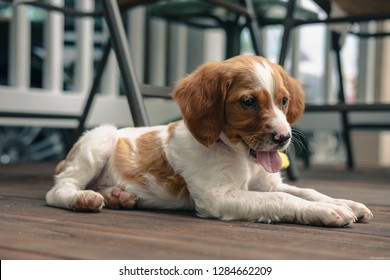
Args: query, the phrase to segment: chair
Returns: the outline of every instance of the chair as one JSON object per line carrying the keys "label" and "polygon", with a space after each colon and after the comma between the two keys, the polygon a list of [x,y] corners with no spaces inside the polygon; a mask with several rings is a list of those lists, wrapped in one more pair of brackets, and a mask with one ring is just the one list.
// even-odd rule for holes
{"label": "chair", "polygon": [[[296,27],[308,24],[323,23],[327,24],[338,23],[355,23],[390,19],[390,2],[378,0],[369,1],[361,0],[312,0],[317,4],[327,13],[328,17],[323,20],[306,20],[298,19],[293,16],[295,8],[295,0],[289,0],[287,14],[284,20],[284,30],[279,63],[283,65],[286,57],[288,44],[291,30]],[[346,104],[345,99],[340,53],[342,45],[342,34],[338,31],[332,31],[331,36],[331,46],[336,55],[336,61],[338,77],[338,85],[339,89],[338,96],[338,104],[332,105],[315,105],[309,104],[305,107],[307,112],[315,112],[336,111],[341,113],[342,133],[346,145],[347,159],[347,167],[351,169],[354,167],[354,163],[350,133],[352,128],[388,129],[390,125],[376,122],[368,124],[362,123],[351,124],[349,117],[350,112],[370,112],[381,111],[386,112],[390,111],[390,104]],[[374,34],[366,33],[358,33],[350,31],[350,33],[354,34],[362,38],[373,37],[378,37],[390,35],[390,33],[378,33]],[[332,12],[336,5],[342,8],[344,14],[340,16],[334,16]]]}
{"label": "chair", "polygon": [[[103,8],[102,11],[86,12],[82,12],[64,7],[58,7],[51,5],[39,0],[21,0],[14,4],[27,4],[37,6],[48,10],[52,10],[61,12],[68,16],[79,17],[91,17],[103,16],[107,24],[110,34],[110,38],[105,45],[103,54],[96,71],[94,79],[81,116],[61,116],[57,115],[56,118],[70,118],[79,120],[79,124],[75,134],[76,139],[84,130],[85,122],[91,107],[93,100],[98,88],[111,48],[115,51],[127,98],[135,126],[147,126],[149,123],[144,104],[139,82],[138,82],[130,54],[121,15],[121,10],[128,9],[142,4],[143,5],[158,2],[158,0],[148,0],[144,1],[136,0],[100,0]],[[242,2],[245,4],[230,4],[225,1],[213,0],[205,0],[206,3],[226,9],[230,13],[244,15],[249,25],[253,30],[253,40],[255,48],[260,52],[260,46],[256,20],[252,9],[251,0],[246,0]],[[166,88],[159,91],[153,88],[147,86],[143,87],[146,96],[168,97]],[[50,115],[38,115],[30,114],[24,117],[41,117],[50,118]],[[24,114],[11,114],[15,117],[23,117]]]}
{"label": "chair", "polygon": [[[165,19],[171,22],[181,23],[190,26],[203,29],[220,28],[224,30],[226,35],[226,58],[232,57],[240,53],[240,35],[243,28],[248,27],[251,35],[254,49],[256,54],[261,55],[262,51],[260,45],[260,34],[257,20],[252,1],[198,1],[194,0],[178,1],[174,1],[164,0],[148,6],[148,15],[151,17],[157,17]],[[245,18],[244,22],[240,21],[241,17]]]}
{"label": "chair", "polygon": [[[245,1],[234,0],[226,1],[226,5],[231,5],[230,9],[223,9],[222,6],[213,5],[213,2],[219,1],[200,1],[194,0],[176,1],[164,0],[148,6],[148,14],[152,17],[158,17],[173,22],[185,24],[194,27],[204,29],[220,28],[224,30],[226,35],[226,58],[240,54],[240,33],[244,27],[248,27],[253,37],[252,41],[254,44],[259,41],[257,35],[259,28],[269,25],[282,24],[287,10],[287,2],[279,0],[256,0],[246,3],[247,7],[252,7],[255,19],[248,18],[248,12],[242,9],[238,4]],[[297,7],[295,11],[295,17],[302,20],[317,19],[317,14],[301,7]],[[262,55],[261,48],[254,45],[254,52],[258,55]],[[240,16],[247,17],[245,22],[240,22]],[[258,27],[252,24],[257,21]]]}
{"label": "chair", "polygon": [[[13,4],[25,4],[37,6],[48,10],[61,12],[68,16],[77,17],[97,17],[102,16],[105,18],[110,34],[110,40],[108,40],[104,48],[104,52],[101,60],[97,68],[93,83],[82,113],[80,116],[54,116],[57,118],[77,119],[79,123],[75,133],[75,140],[84,130],[85,122],[91,107],[93,99],[97,91],[111,48],[113,48],[116,54],[127,97],[134,123],[137,126],[145,126],[149,123],[139,85],[138,83],[127,43],[125,32],[121,21],[122,19],[117,0],[101,0],[103,11],[87,12],[82,12],[65,7],[58,7],[39,0],[32,0],[28,1],[20,0]],[[128,5],[135,6],[149,1],[130,0],[125,2]],[[41,117],[50,118],[50,115],[29,115],[26,117]],[[120,1],[122,5],[124,1]]]}

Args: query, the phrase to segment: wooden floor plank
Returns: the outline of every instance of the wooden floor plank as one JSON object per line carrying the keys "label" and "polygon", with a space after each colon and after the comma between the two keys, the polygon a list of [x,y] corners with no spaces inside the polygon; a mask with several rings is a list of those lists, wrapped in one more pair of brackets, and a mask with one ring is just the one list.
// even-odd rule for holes
{"label": "wooden floor plank", "polygon": [[314,187],[318,190],[333,196],[357,200],[367,204],[374,213],[374,219],[369,224],[355,224],[347,228],[328,228],[305,226],[290,224],[265,224],[197,218],[193,213],[169,211],[122,211],[106,209],[99,213],[82,213],[47,207],[43,197],[52,184],[53,163],[39,163],[20,166],[2,166],[0,170],[0,259],[7,259],[363,259],[390,258],[390,170],[377,169],[370,171],[347,172],[336,169],[322,169],[302,170],[300,179],[296,184],[302,187]]}

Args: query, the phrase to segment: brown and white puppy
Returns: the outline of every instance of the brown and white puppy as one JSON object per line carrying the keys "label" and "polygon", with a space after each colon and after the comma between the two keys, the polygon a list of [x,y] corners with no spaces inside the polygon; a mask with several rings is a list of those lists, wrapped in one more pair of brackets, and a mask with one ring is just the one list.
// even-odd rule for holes
{"label": "brown and white puppy", "polygon": [[127,209],[170,209],[193,210],[201,217],[211,217],[226,220],[234,219],[261,222],[290,222],[314,225],[345,226],[357,221],[369,221],[372,217],[370,210],[362,204],[352,201],[332,198],[310,189],[301,189],[283,183],[279,171],[282,162],[277,151],[286,149],[291,141],[291,124],[295,123],[304,111],[304,95],[299,83],[287,75],[281,67],[257,56],[238,56],[223,62],[208,62],[178,83],[173,92],[173,97],[180,107],[184,120],[164,126],[119,129],[110,125],[103,125],[84,134],[66,157],[58,166],[54,186],[46,195],[47,203],[52,206],[76,210],[97,211],[104,206]]}

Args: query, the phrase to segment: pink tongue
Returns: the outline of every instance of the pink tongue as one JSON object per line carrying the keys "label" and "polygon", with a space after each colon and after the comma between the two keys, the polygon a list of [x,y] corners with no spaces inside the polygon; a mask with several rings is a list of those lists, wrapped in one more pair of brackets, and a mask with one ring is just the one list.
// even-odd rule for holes
{"label": "pink tongue", "polygon": [[274,173],[278,172],[281,168],[282,164],[282,160],[280,156],[277,151],[266,152],[258,151],[256,153],[256,158],[258,163],[262,165],[266,171],[270,173]]}

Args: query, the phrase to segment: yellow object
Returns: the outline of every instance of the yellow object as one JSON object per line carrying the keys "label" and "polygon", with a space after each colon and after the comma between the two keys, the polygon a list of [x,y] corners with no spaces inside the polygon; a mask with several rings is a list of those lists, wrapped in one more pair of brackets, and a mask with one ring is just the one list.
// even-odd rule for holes
{"label": "yellow object", "polygon": [[282,164],[281,169],[285,169],[289,167],[290,163],[290,162],[287,155],[284,153],[280,151],[278,151],[278,152],[282,159]]}

